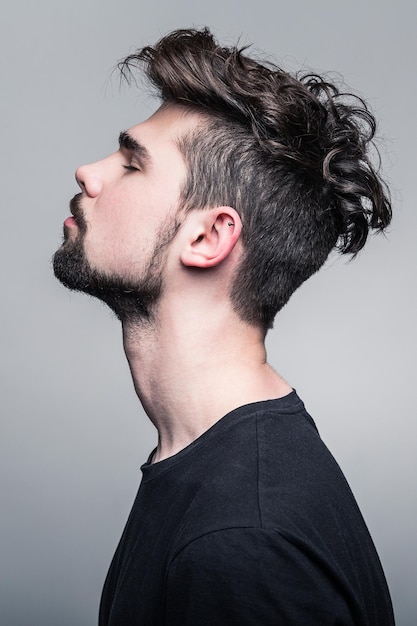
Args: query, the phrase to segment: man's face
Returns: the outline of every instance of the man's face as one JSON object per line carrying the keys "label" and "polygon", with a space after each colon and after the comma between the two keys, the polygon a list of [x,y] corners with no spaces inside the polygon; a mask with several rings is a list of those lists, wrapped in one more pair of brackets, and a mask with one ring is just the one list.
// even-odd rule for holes
{"label": "man's face", "polygon": [[64,242],[54,256],[54,273],[70,289],[87,292],[105,301],[122,320],[131,317],[149,318],[152,307],[161,295],[163,270],[167,247],[175,235],[179,225],[176,217],[180,195],[186,176],[186,166],[174,140],[196,125],[196,121],[176,107],[158,110],[151,118],[120,135],[120,150],[101,161],[80,167],[75,174],[82,192],[71,201],[72,216],[64,221]]}

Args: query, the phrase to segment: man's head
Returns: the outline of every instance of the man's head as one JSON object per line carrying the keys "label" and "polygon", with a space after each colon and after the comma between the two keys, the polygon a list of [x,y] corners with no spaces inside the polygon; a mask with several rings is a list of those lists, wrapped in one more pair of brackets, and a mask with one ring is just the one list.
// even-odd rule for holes
{"label": "man's head", "polygon": [[250,323],[267,328],[298,286],[320,268],[334,247],[345,253],[356,254],[365,244],[370,229],[383,230],[391,220],[391,208],[388,193],[368,155],[375,131],[375,120],[361,99],[338,91],[335,86],[316,75],[293,76],[273,65],[260,63],[244,55],[240,49],[220,47],[208,30],[178,30],[160,40],[154,47],[146,47],[125,59],[119,66],[127,80],[136,66],[142,68],[156,87],[163,102],[181,104],[205,117],[206,126],[183,138],[180,144],[188,167],[188,177],[182,193],[182,204],[187,210],[202,209],[219,205],[230,205],[238,211],[243,223],[242,237],[244,254],[231,291],[233,306],[241,318]]}
{"label": "man's head", "polygon": [[185,174],[179,190],[178,215],[225,206],[234,207],[243,225],[241,236],[243,253],[229,293],[234,310],[245,322],[266,328],[271,326],[276,313],[302,283],[321,267],[332,249],[337,246],[341,252],[355,254],[364,246],[370,229],[383,230],[391,220],[391,208],[386,190],[367,154],[375,131],[375,122],[363,101],[348,94],[340,94],[336,87],[315,75],[293,76],[270,64],[261,64],[244,55],[240,49],[219,47],[208,31],[180,30],[165,37],[153,47],[147,47],[126,58],[119,67],[127,78],[138,64],[158,90],[163,102],[162,112],[181,107],[182,115],[194,121],[177,136],[176,143],[184,158]]}

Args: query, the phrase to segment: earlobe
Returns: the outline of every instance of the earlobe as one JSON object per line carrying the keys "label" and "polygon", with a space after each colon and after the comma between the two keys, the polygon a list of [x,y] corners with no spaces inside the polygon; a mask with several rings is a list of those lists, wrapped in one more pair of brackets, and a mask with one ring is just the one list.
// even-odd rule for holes
{"label": "earlobe", "polygon": [[234,248],[241,234],[242,226],[240,217],[236,210],[230,207],[218,207],[207,210],[194,210],[190,216],[189,230],[190,234],[181,254],[181,261],[183,265],[191,267],[208,268],[215,267],[228,257]]}

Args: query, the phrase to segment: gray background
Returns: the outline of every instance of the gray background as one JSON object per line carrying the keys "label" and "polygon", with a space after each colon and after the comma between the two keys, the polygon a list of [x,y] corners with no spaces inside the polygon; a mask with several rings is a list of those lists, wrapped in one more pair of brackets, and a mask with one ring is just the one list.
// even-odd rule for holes
{"label": "gray background", "polygon": [[255,44],[287,67],[339,71],[350,86],[369,99],[379,120],[385,173],[393,187],[395,218],[388,237],[375,239],[353,264],[335,257],[297,293],[279,317],[268,341],[270,361],[302,395],[322,434],[349,479],[378,548],[392,592],[398,624],[411,626],[417,623],[416,484],[417,469],[415,409],[412,400],[416,371],[416,254],[417,223],[415,207],[416,83],[416,13],[414,1],[265,1],[212,0],[208,3],[117,0],[29,1],[2,4],[0,42],[1,82],[2,191],[1,264],[2,311],[1,336],[1,575],[0,624],[6,626],[85,626],[95,624],[101,586],[140,480],[140,465],[155,442],[155,434],[136,400],[123,354],[119,324],[99,303],[65,290],[53,279],[49,259],[61,240],[62,221],[68,214],[68,201],[77,190],[73,177],[75,166],[104,156],[116,147],[118,132],[148,116],[156,104],[135,89],[120,89],[110,70],[117,59],[175,28],[209,24],[221,40]]}

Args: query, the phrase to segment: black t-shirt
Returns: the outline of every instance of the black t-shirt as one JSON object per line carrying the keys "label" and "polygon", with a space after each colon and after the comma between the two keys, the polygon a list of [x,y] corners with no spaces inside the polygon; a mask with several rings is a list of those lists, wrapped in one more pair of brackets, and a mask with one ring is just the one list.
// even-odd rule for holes
{"label": "black t-shirt", "polygon": [[320,438],[313,422],[296,393],[292,392],[284,398],[251,404],[232,411],[181,452],[161,462],[142,465],[143,479],[106,580],[100,608],[99,626],[220,626],[325,625],[386,626],[394,623],[390,598],[382,568],[368,531],[349,487],[339,467]]}

